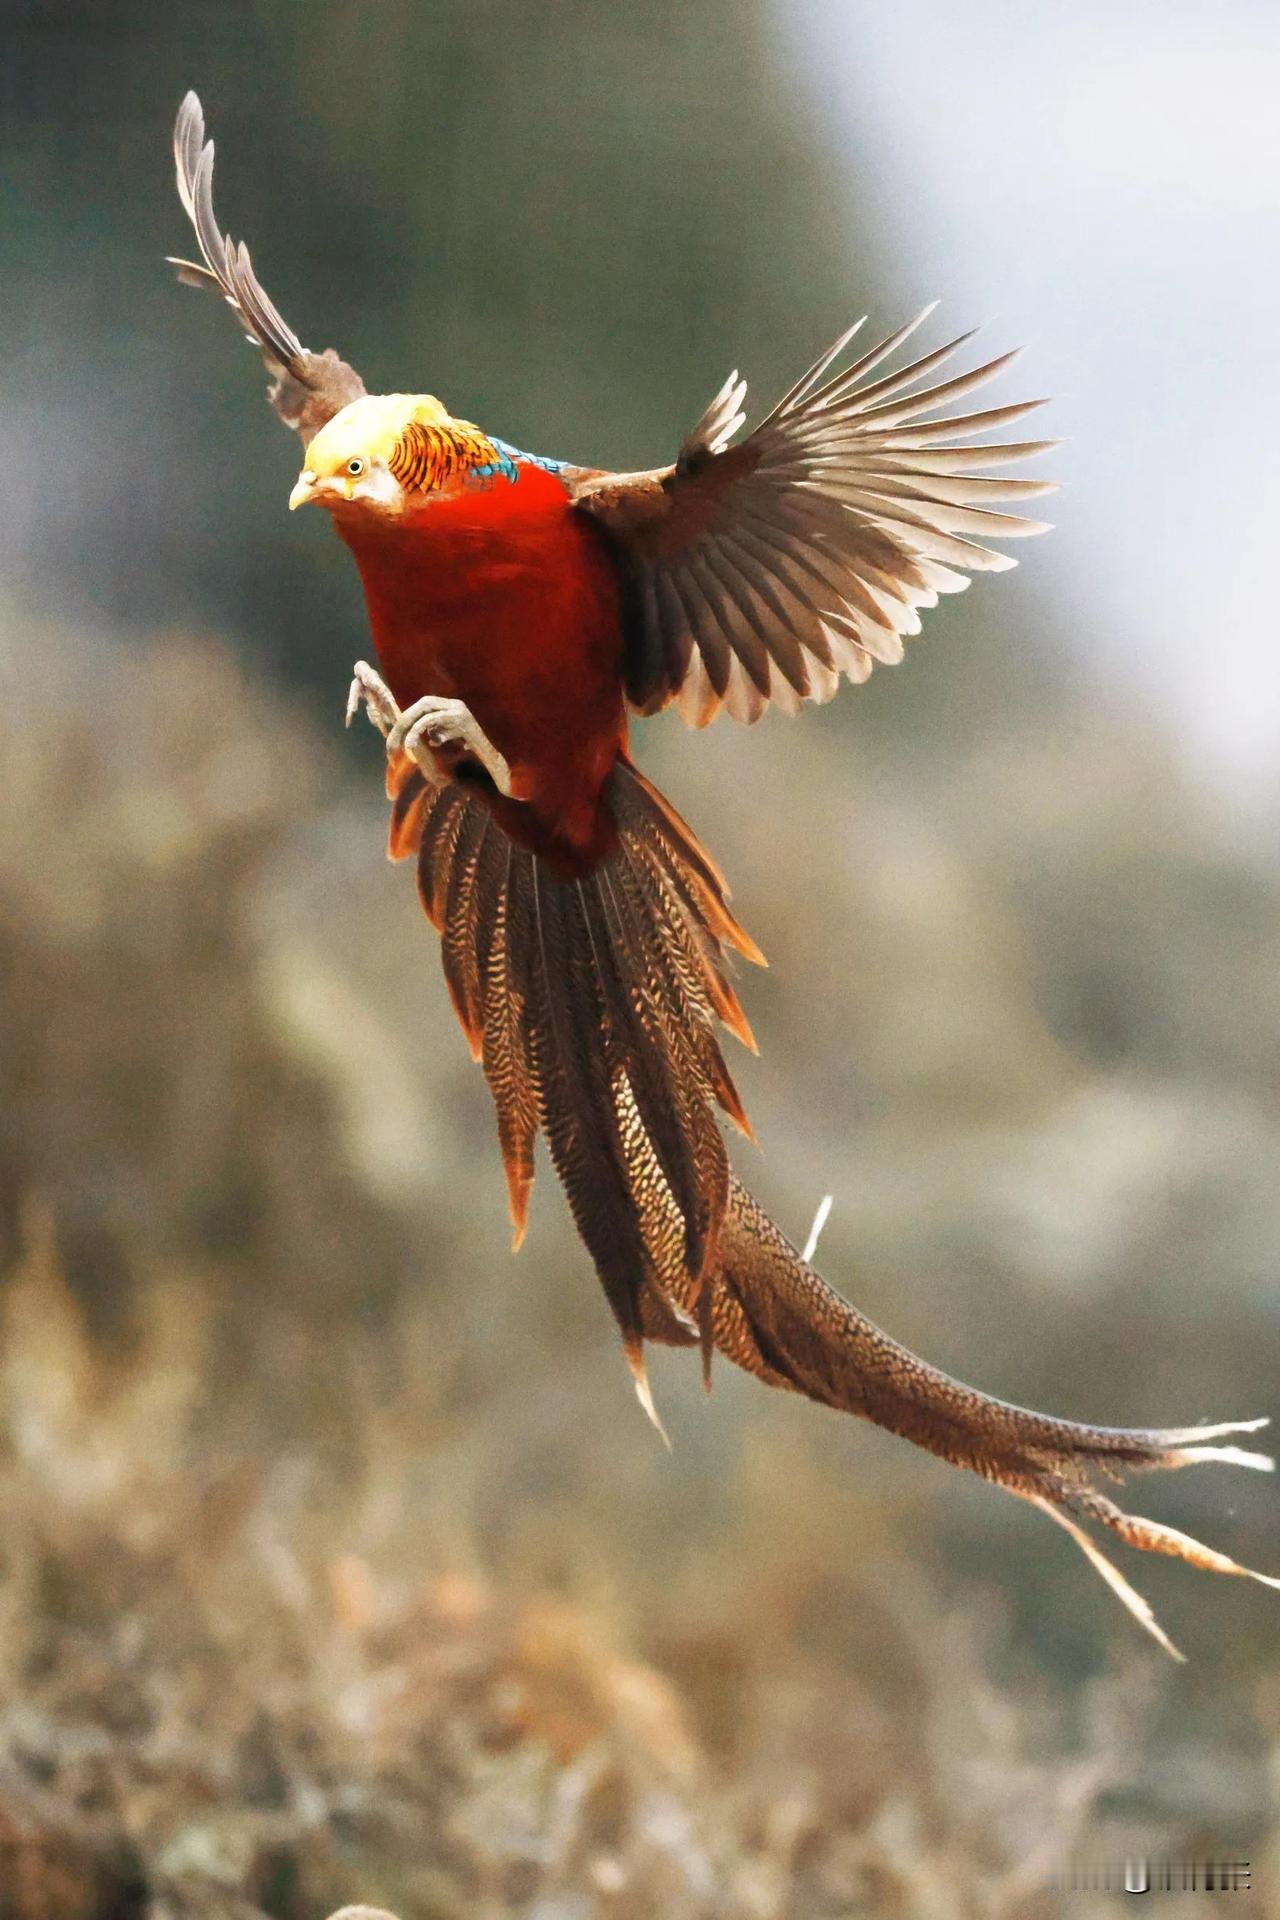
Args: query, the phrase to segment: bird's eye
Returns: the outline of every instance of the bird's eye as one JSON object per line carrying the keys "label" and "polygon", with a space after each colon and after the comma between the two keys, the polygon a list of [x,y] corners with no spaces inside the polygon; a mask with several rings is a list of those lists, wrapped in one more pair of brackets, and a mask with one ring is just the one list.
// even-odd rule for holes
{"label": "bird's eye", "polygon": [[366,462],[364,458],[356,456],[350,459],[346,464],[346,473],[352,477],[360,477],[366,470]]}

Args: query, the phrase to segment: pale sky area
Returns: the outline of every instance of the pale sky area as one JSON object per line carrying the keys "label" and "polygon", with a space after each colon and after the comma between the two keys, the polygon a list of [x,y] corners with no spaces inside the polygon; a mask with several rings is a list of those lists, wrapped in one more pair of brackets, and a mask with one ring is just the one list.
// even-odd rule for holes
{"label": "pale sky area", "polygon": [[914,297],[945,296],[937,324],[989,321],[992,352],[1025,340],[1022,386],[1056,396],[1043,426],[1072,440],[1050,460],[1070,491],[1041,505],[1057,529],[1034,555],[1044,592],[1069,595],[1079,609],[1081,658],[1111,676],[1131,674],[1166,709],[1194,757],[1223,776],[1270,784],[1280,764],[1280,617],[1273,576],[1280,502],[1280,6],[1164,0],[1029,6],[1013,0],[778,0],[779,34],[814,102],[848,154],[853,190],[873,200],[903,250],[902,280]]}

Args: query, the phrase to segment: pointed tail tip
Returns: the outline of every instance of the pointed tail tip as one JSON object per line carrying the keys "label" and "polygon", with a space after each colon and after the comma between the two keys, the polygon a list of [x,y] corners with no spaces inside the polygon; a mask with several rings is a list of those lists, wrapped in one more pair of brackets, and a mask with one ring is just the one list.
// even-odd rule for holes
{"label": "pointed tail tip", "polygon": [[1210,1462],[1238,1466],[1270,1473],[1275,1470],[1275,1458],[1267,1454],[1230,1445],[1220,1446],[1212,1443],[1225,1436],[1258,1432],[1270,1425],[1270,1415],[1247,1420],[1217,1423],[1181,1430],[1169,1436],[1172,1455],[1169,1465],[1178,1466]]}
{"label": "pointed tail tip", "polygon": [[1186,1657],[1165,1632],[1148,1601],[1139,1593],[1085,1530],[1049,1500],[1032,1494],[1028,1500],[1068,1533],[1100,1576],[1116,1595],[1128,1612],[1170,1658],[1181,1664],[1186,1664]]}
{"label": "pointed tail tip", "polygon": [[527,1232],[532,1179],[512,1166],[507,1168],[507,1191],[509,1215],[512,1225],[512,1253],[518,1252],[523,1245]]}
{"label": "pointed tail tip", "polygon": [[727,1030],[752,1054],[759,1056],[759,1047],[748,1019],[735,994],[718,1011]]}
{"label": "pointed tail tip", "polygon": [[[1280,1578],[1245,1566],[1174,1527],[1120,1511],[1106,1501],[1097,1517],[1128,1545],[1141,1550],[1170,1555],[1205,1571],[1246,1578],[1280,1592]],[[1023,1496],[1067,1531],[1128,1611],[1170,1656],[1182,1662],[1184,1657],[1165,1634],[1148,1602],[1140,1595],[1089,1534],[1050,1499],[1032,1493]],[[1253,1431],[1263,1422],[1255,1422],[1242,1428]],[[1242,1430],[1241,1422],[1227,1430]]]}
{"label": "pointed tail tip", "polygon": [[1234,1465],[1264,1472],[1274,1472],[1275,1460],[1272,1456],[1231,1446],[1212,1446],[1196,1446],[1179,1449],[1171,1464],[1178,1466],[1208,1462]]}
{"label": "pointed tail tip", "polygon": [[673,1452],[672,1443],[656,1407],[648,1379],[642,1347],[627,1345],[626,1350],[627,1361],[631,1371],[637,1397],[641,1406],[669,1452]]}
{"label": "pointed tail tip", "polygon": [[1188,1430],[1189,1434],[1194,1434],[1202,1438],[1213,1439],[1229,1434],[1258,1432],[1266,1428],[1271,1424],[1271,1416],[1264,1415],[1241,1421],[1230,1421],[1203,1426]]}

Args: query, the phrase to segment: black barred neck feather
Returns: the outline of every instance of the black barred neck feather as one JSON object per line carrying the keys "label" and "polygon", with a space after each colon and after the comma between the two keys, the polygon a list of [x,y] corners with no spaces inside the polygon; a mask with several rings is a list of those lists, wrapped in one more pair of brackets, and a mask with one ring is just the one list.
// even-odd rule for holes
{"label": "black barred neck feather", "polygon": [[390,470],[407,493],[431,493],[455,490],[469,484],[517,483],[522,464],[553,472],[561,471],[562,462],[525,453],[461,420],[430,422],[410,419],[392,450],[388,462]]}

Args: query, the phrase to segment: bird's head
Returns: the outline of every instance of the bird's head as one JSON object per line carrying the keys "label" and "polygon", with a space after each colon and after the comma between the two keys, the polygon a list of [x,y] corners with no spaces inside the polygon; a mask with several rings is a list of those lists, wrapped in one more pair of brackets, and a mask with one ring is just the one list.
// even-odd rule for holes
{"label": "bird's head", "polygon": [[307,448],[304,467],[289,498],[290,510],[309,502],[339,510],[353,505],[383,515],[399,516],[416,497],[453,490],[466,482],[475,471],[501,458],[493,443],[470,423],[454,419],[433,395],[365,395],[342,408],[314,437]]}
{"label": "bird's head", "polygon": [[396,470],[398,450],[414,420],[440,425],[450,418],[441,404],[430,395],[365,395],[342,408],[312,439],[306,450],[305,463],[289,498],[290,510],[309,502],[332,508],[358,504],[383,513],[398,513],[403,508],[405,488]]}

